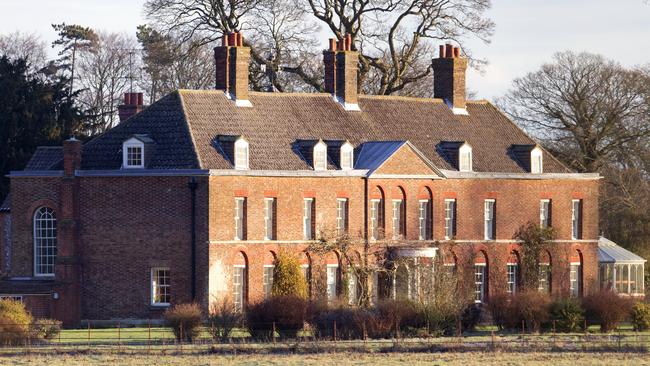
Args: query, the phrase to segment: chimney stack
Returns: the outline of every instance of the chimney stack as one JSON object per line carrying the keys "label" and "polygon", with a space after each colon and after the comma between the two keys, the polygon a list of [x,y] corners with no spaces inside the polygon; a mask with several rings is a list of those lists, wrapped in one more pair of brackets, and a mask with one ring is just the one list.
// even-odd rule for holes
{"label": "chimney stack", "polygon": [[239,31],[222,36],[222,45],[215,48],[214,50],[216,69],[216,89],[224,91],[228,97],[235,101],[236,105],[241,106],[251,106],[248,96],[249,76],[250,48],[244,46],[243,36]]}
{"label": "chimney stack", "polygon": [[357,82],[358,72],[358,52],[352,50],[352,40],[350,34],[346,34],[345,38],[340,40],[329,39],[329,49],[324,51],[323,54],[325,73],[324,83],[325,91],[332,94],[338,102],[342,104],[346,110],[355,111],[359,111],[358,102],[358,86]]}
{"label": "chimney stack", "polygon": [[434,78],[434,98],[438,98],[443,99],[455,114],[467,114],[466,107],[466,71],[468,62],[466,58],[461,56],[459,47],[455,47],[449,44],[439,46],[439,58],[433,59],[432,63]]}
{"label": "chimney stack", "polygon": [[69,177],[73,177],[75,170],[80,169],[81,163],[82,142],[72,136],[71,138],[63,142],[63,154],[64,176]]}
{"label": "chimney stack", "polygon": [[126,121],[126,120],[142,111],[144,109],[143,100],[143,93],[135,93],[129,92],[124,94],[124,104],[119,106],[118,105],[118,110],[119,122],[122,123]]}

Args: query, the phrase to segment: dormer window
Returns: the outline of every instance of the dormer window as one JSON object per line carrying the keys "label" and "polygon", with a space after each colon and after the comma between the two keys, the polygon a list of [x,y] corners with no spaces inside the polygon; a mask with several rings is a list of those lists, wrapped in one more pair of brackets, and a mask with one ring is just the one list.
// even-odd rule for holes
{"label": "dormer window", "polygon": [[235,143],[235,169],[241,170],[245,170],[249,169],[249,145],[247,141],[243,138],[239,138]]}
{"label": "dormer window", "polygon": [[139,140],[140,139],[132,138],[123,143],[123,168],[144,168],[144,151],[145,149],[144,142]]}
{"label": "dormer window", "polygon": [[327,170],[327,146],[324,142],[320,141],[314,146],[313,151],[313,164],[314,170]]}
{"label": "dormer window", "polygon": [[348,141],[341,146],[340,157],[340,165],[342,170],[349,170],[353,168],[354,154],[354,148]]}
{"label": "dormer window", "polygon": [[470,172],[473,170],[472,163],[472,148],[469,144],[465,143],[459,148],[458,168],[460,172]]}
{"label": "dormer window", "polygon": [[543,154],[541,148],[537,147],[535,147],[535,148],[531,150],[530,157],[530,172],[533,174],[542,174],[543,172]]}

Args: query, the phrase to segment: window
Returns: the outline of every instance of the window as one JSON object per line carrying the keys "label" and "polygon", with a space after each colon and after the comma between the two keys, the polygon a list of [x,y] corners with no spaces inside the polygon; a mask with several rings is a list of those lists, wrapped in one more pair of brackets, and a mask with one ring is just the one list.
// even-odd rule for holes
{"label": "window", "polygon": [[518,264],[516,263],[508,263],[507,266],[507,292],[510,294],[515,294],[517,291],[518,282],[517,284],[518,277]]}
{"label": "window", "polygon": [[314,240],[314,198],[305,198],[303,204],[303,228],[304,240]]}
{"label": "window", "polygon": [[474,276],[475,284],[475,303],[484,303],[485,299],[486,279],[486,270],[487,266],[483,263],[476,263],[474,267],[475,271],[475,278]]}
{"label": "window", "polygon": [[449,240],[455,237],[456,233],[456,199],[445,199],[445,239]]}
{"label": "window", "polygon": [[337,296],[338,276],[338,264],[327,264],[327,299],[329,304],[336,300]]}
{"label": "window", "polygon": [[313,147],[313,158],[314,170],[327,170],[327,147],[325,143],[320,141]]}
{"label": "window", "polygon": [[578,199],[574,199],[572,202],[572,239],[582,239],[582,210],[582,200]]}
{"label": "window", "polygon": [[47,207],[42,207],[37,209],[34,215],[33,224],[34,250],[34,272],[36,276],[54,276],[55,272],[55,262],[57,254],[57,221],[53,210]]}
{"label": "window", "polygon": [[550,263],[539,263],[538,280],[538,291],[544,293],[551,294],[551,267]]}
{"label": "window", "polygon": [[643,281],[644,271],[644,264],[622,264],[604,263],[600,264],[599,279],[601,288],[606,289],[613,289],[620,294],[639,295],[644,295],[644,285]]}
{"label": "window", "polygon": [[349,170],[353,168],[353,147],[350,143],[346,142],[341,146],[340,157],[340,165],[342,170]]}
{"label": "window", "polygon": [[272,289],[274,274],[274,265],[264,265],[263,276],[263,284],[264,298],[266,299],[270,298],[270,297],[272,293]]}
{"label": "window", "polygon": [[169,268],[153,268],[151,271],[151,281],[152,297],[151,304],[155,306],[169,306],[171,302],[170,283],[170,277]]}
{"label": "window", "polygon": [[530,161],[531,165],[530,168],[530,172],[533,174],[539,174],[543,173],[543,155],[542,151],[539,147],[535,147],[531,152]]}
{"label": "window", "polygon": [[340,236],[346,233],[348,229],[348,200],[345,198],[337,198],[337,234]]}
{"label": "window", "polygon": [[348,269],[348,293],[349,305],[357,305],[358,301],[358,280],[356,272],[354,268],[351,265]]}
{"label": "window", "polygon": [[472,149],[469,144],[465,143],[459,149],[459,171],[464,172],[470,172],[473,170],[472,155]]}
{"label": "window", "polygon": [[393,234],[393,239],[399,239],[405,237],[404,212],[404,205],[402,200],[392,200],[392,218],[393,228],[392,226]]}
{"label": "window", "polygon": [[540,227],[543,228],[547,228],[551,227],[552,223],[551,222],[551,207],[552,209],[551,200],[549,199],[544,199],[540,200]]}
{"label": "window", "polygon": [[580,297],[582,289],[582,269],[581,262],[572,262],[570,266],[570,291],[571,297]]}
{"label": "window", "polygon": [[123,143],[123,168],[144,168],[144,143],[136,138],[132,138]]}
{"label": "window", "polygon": [[246,198],[242,197],[235,197],[235,213],[234,217],[235,225],[235,240],[245,240],[246,230],[245,231],[246,219]]}
{"label": "window", "polygon": [[19,295],[0,295],[0,300],[10,300],[19,302],[23,302],[23,296]]}
{"label": "window", "polygon": [[233,268],[233,304],[236,312],[241,312],[244,310],[245,306],[247,286],[246,287],[247,270],[246,265],[235,265]]}
{"label": "window", "polygon": [[276,234],[275,226],[276,222],[275,218],[276,202],[276,198],[265,198],[264,203],[264,210],[265,232],[265,240],[275,240],[275,232]]}
{"label": "window", "polygon": [[302,264],[301,267],[301,271],[304,279],[305,279],[307,286],[307,293],[309,294],[312,292],[310,291],[311,285],[311,273],[309,264]]}
{"label": "window", "polygon": [[427,199],[428,200],[419,200],[419,240],[432,240],[432,232],[431,221],[432,223],[431,214],[431,201]]}
{"label": "window", "polygon": [[245,170],[249,169],[249,145],[247,141],[240,137],[235,143],[235,169],[241,170]]}
{"label": "window", "polygon": [[371,202],[371,230],[372,228],[371,237],[372,239],[377,240],[381,239],[383,228],[383,200],[379,199],[372,199]]}
{"label": "window", "polygon": [[495,240],[495,230],[496,226],[495,215],[495,199],[487,199],[484,203],[484,238],[487,240]]}

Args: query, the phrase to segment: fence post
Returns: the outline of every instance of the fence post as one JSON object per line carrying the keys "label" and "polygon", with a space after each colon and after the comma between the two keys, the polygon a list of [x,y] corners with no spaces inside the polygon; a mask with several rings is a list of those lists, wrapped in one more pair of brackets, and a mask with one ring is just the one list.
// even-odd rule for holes
{"label": "fence post", "polygon": [[147,340],[148,348],[148,353],[150,353],[151,349],[151,321],[149,318],[148,323],[148,342]]}
{"label": "fence post", "polygon": [[88,350],[90,350],[91,334],[91,328],[90,321],[88,321],[87,325],[87,329],[88,345],[87,343]]}
{"label": "fence post", "polygon": [[521,335],[522,343],[522,347],[525,346],[525,320],[522,320]]}
{"label": "fence post", "polygon": [[334,320],[333,323],[333,339],[335,343],[337,340],[337,329],[336,320]]}
{"label": "fence post", "polygon": [[556,321],[555,318],[552,322],[552,332],[553,347],[557,346],[556,345]]}
{"label": "fence post", "polygon": [[180,322],[179,327],[179,333],[180,337],[179,342],[180,352],[182,355],[183,351],[183,343],[184,339],[183,328],[183,322]]}
{"label": "fence post", "polygon": [[117,323],[118,333],[118,352],[121,351],[121,323],[119,322]]}

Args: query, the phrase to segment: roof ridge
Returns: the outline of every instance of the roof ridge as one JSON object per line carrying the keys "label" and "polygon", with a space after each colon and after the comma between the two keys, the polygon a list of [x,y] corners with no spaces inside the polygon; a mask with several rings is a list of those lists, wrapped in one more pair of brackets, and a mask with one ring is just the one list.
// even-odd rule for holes
{"label": "roof ridge", "polygon": [[187,110],[184,99],[182,94],[179,89],[178,94],[179,99],[185,127],[186,127],[192,144],[192,148],[195,154],[196,162],[199,168],[203,168],[203,162],[200,155],[193,132],[193,130],[190,126],[190,123],[187,114]]}

